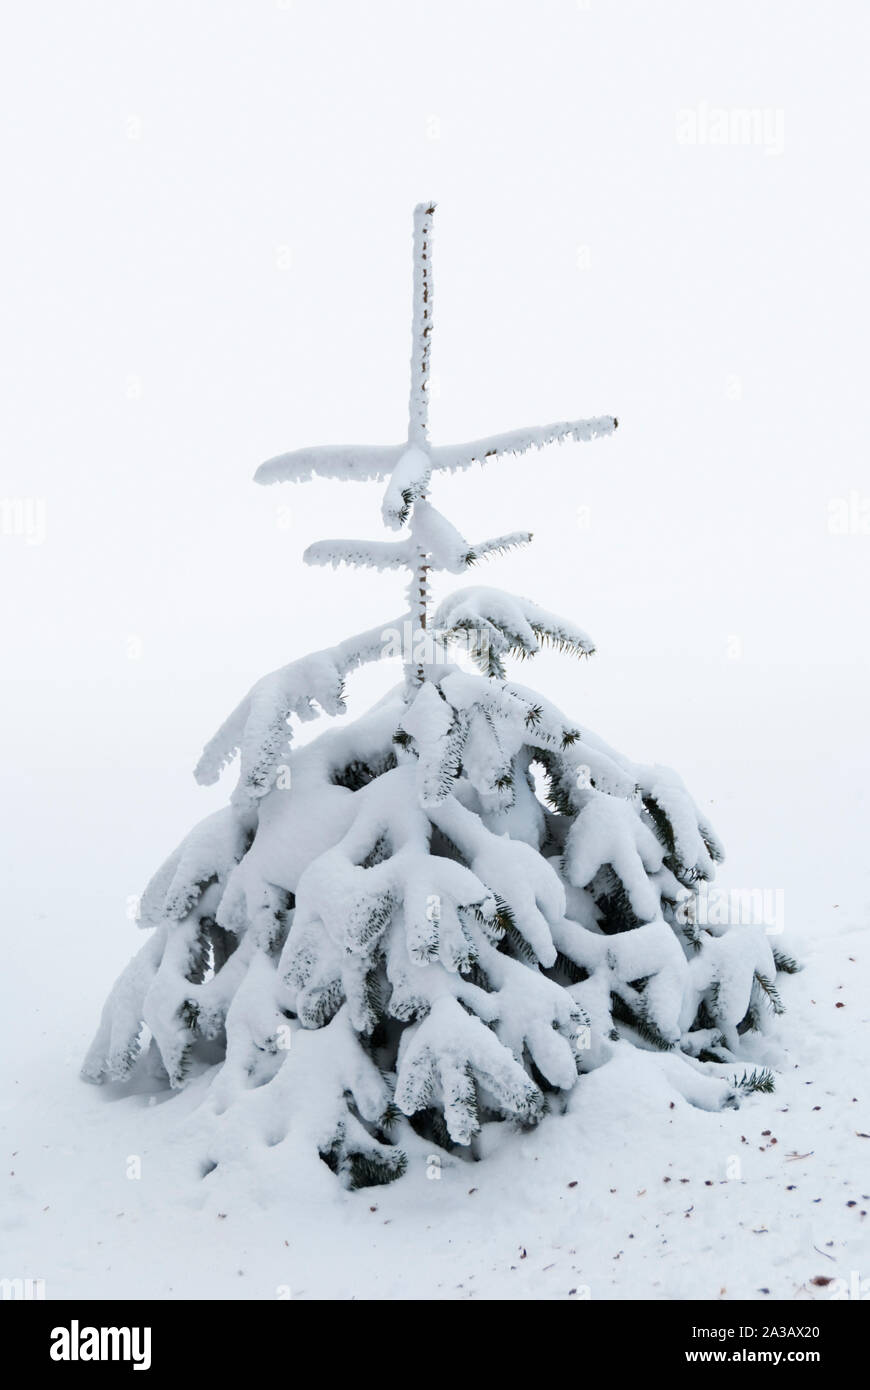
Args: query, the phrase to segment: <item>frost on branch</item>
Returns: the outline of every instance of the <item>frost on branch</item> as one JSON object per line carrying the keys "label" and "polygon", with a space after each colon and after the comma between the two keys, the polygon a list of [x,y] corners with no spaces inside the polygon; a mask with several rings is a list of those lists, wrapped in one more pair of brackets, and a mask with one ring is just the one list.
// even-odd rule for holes
{"label": "frost on branch", "polygon": [[454,471],[468,468],[475,462],[483,464],[491,459],[508,455],[520,455],[556,442],[574,441],[585,442],[612,434],[619,424],[615,417],[601,416],[592,419],[558,422],[546,426],[519,429],[456,445],[436,446],[432,451],[432,471]]}
{"label": "frost on branch", "polygon": [[373,481],[381,480],[389,476],[407,450],[407,445],[398,444],[387,446],[343,445],[315,446],[276,456],[261,464],[255,473],[255,480],[262,484],[310,481],[314,476],[339,480]]}
{"label": "frost on branch", "polygon": [[[238,754],[240,776],[229,806],[196,826],[148,884],[139,917],[150,936],[112,990],[83,1069],[88,1080],[134,1086],[143,1070],[150,1086],[197,1087],[201,1174],[269,1162],[279,1182],[307,1167],[311,1181],[363,1186],[394,1179],[435,1144],[473,1157],[482,1125],[497,1120],[522,1130],[565,1108],[586,1072],[612,1062],[617,1073],[631,1047],[656,1054],[673,1089],[702,1108],[737,1103],[739,1064],[766,1060],[761,1037],[782,1007],[775,977],[798,967],[756,926],[706,919],[703,893],[723,855],[716,836],[675,772],[630,761],[544,697],[509,678],[510,660],[528,660],[547,645],[576,658],[595,651],[585,631],[530,600],[479,585],[455,591],[430,611],[430,576],[455,573],[532,538],[525,529],[472,544],[432,503],[428,494],[437,473],[550,444],[613,434],[613,416],[513,432],[455,446],[429,443],[428,386],[433,317],[432,205],[415,212],[412,364],[407,441],[396,446],[308,449],[274,458],[257,472],[260,482],[321,476],[385,481],[381,513],[395,540],[319,540],[305,552],[307,562],[406,571],[410,610],[398,619],[289,664],[258,681],[206,747],[196,777],[211,784]],[[292,722],[345,713],[345,678],[361,665],[392,654],[397,631],[406,645],[404,680],[365,715],[297,745]],[[476,670],[458,664],[463,648]]]}
{"label": "frost on branch", "polygon": [[587,634],[575,625],[548,612],[529,600],[516,597],[495,589],[476,587],[454,591],[434,613],[433,625],[448,637],[463,635],[470,639],[469,650],[479,668],[491,676],[504,678],[505,670],[502,658],[508,654],[523,658],[536,654],[545,644],[574,655],[587,656],[595,652],[594,644]]}
{"label": "frost on branch", "polygon": [[[255,475],[256,481],[263,484],[306,481],[315,476],[342,480],[379,481],[389,478],[408,452],[406,444],[379,446],[336,445],[305,448],[275,457],[260,465]],[[590,419],[554,423],[548,426],[517,429],[455,445],[431,445],[428,450],[431,472],[458,471],[508,455],[520,455],[556,442],[586,442],[613,434],[619,423],[614,416],[603,416]]]}
{"label": "frost on branch", "polygon": [[335,715],[345,713],[344,678],[361,665],[380,659],[384,655],[385,631],[403,626],[406,614],[388,624],[376,627],[328,649],[295,661],[259,680],[206,746],[194,772],[201,785],[214,784],[236,755],[240,755],[240,780],[233,800],[243,808],[268,791],[276,766],[288,755],[292,733],[288,720],[295,714],[302,722],[318,718],[317,704],[324,713]]}

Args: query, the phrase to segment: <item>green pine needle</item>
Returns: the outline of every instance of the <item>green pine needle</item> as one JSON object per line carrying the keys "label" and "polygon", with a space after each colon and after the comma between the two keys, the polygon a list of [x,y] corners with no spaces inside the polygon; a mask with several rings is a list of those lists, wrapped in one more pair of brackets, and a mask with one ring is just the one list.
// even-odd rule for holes
{"label": "green pine needle", "polygon": [[773,947],[773,956],[777,971],[787,974],[794,974],[798,973],[803,969],[803,965],[789,954]]}
{"label": "green pine needle", "polygon": [[754,1069],[750,1072],[745,1071],[741,1079],[735,1076],[732,1080],[732,1084],[736,1089],[744,1094],[761,1093],[769,1094],[775,1092],[775,1078],[773,1073],[769,1068],[760,1069]]}

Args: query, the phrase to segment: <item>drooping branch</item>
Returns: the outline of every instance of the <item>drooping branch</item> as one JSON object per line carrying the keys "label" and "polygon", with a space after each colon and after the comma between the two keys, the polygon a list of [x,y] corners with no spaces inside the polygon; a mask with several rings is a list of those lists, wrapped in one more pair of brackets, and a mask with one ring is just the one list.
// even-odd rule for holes
{"label": "drooping branch", "polygon": [[335,646],[299,659],[261,678],[252,688],[208,743],[195,769],[196,780],[205,786],[216,782],[224,768],[241,752],[241,789],[254,797],[268,789],[270,774],[290,733],[287,721],[292,714],[305,721],[316,717],[315,701],[325,713],[336,715],[344,712],[343,683],[345,676],[362,665],[378,660],[389,653],[388,634],[401,631],[410,616],[406,613],[394,620],[347,639]]}
{"label": "drooping branch", "polygon": [[522,658],[533,656],[544,646],[550,645],[561,651],[580,656],[590,656],[595,649],[592,639],[575,624],[565,620],[527,599],[488,587],[476,586],[455,591],[440,604],[434,615],[434,626],[448,637],[462,635],[471,641],[470,653],[480,668],[491,676],[503,678],[505,674],[501,658],[509,653]]}

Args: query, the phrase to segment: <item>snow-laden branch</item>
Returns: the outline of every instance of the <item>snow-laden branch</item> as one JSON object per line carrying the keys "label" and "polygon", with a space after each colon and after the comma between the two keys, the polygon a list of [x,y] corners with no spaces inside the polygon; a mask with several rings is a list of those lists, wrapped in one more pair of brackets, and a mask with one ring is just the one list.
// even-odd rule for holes
{"label": "snow-laden branch", "polygon": [[475,543],[470,548],[465,561],[469,564],[473,564],[478,560],[489,555],[505,553],[510,550],[530,543],[533,537],[531,532],[525,531],[518,531]]}
{"label": "snow-laden branch", "polygon": [[462,635],[475,661],[489,675],[504,678],[502,656],[511,653],[522,658],[535,655],[545,645],[551,645],[559,650],[582,656],[591,655],[595,649],[591,638],[582,629],[527,599],[488,587],[476,586],[455,591],[440,604],[434,615],[433,626],[449,636]]}
{"label": "snow-laden branch", "polygon": [[[691,1059],[710,1054],[727,1065],[740,1057],[742,1033],[778,1008],[775,956],[762,932],[691,930],[677,912],[682,882],[696,883],[718,848],[676,774],[631,763],[530,690],[444,667],[433,668],[409,707],[399,687],[362,721],[327,731],[294,754],[292,790],[272,790],[262,803],[254,838],[230,809],[201,823],[169,860],[146,891],[141,917],[156,933],[113,992],[85,1069],[90,1080],[121,1079],[134,1066],[142,1039],[151,1036],[149,1065],[162,1066],[172,1087],[194,1076],[200,1044],[227,1048],[212,1094],[220,1110],[240,1095],[269,1093],[271,1122],[290,1123],[285,1084],[299,1087],[297,1042],[323,1035],[335,1018],[336,1059],[371,1133],[318,1071],[315,1092],[325,1089],[323,1129],[315,1135],[320,1155],[353,1183],[394,1177],[402,1155],[390,1146],[389,1090],[377,1086],[364,1110],[352,1083],[357,1037],[367,1038],[385,1017],[395,1022],[399,1043],[390,1068],[395,1103],[406,1116],[438,1110],[455,1142],[468,1143],[488,1110],[532,1123],[542,1112],[542,1090],[570,1091],[578,1073],[602,1065],[625,1037],[666,1054],[679,1047]],[[549,813],[542,808],[531,771],[537,763],[555,789]],[[278,1040],[291,1020],[293,1051]],[[717,1106],[734,1094],[721,1084]]]}
{"label": "snow-laden branch", "polygon": [[386,570],[413,568],[416,558],[416,552],[409,540],[394,543],[362,540],[339,539],[318,541],[309,546],[302,555],[305,564],[320,566],[330,565],[335,568],[342,564],[358,567]]}
{"label": "snow-laden branch", "polygon": [[[316,476],[347,481],[370,481],[391,478],[399,464],[410,452],[407,443],[392,445],[332,445],[303,448],[273,457],[259,466],[254,481],[265,484],[287,481],[306,481]],[[586,442],[612,434],[619,423],[612,415],[514,430],[458,444],[424,446],[431,471],[455,471],[508,454],[521,454],[567,440]],[[391,490],[389,508],[392,514],[395,507],[395,496]]]}
{"label": "snow-laden branch", "polygon": [[555,423],[543,426],[515,430],[459,444],[432,446],[432,471],[453,471],[466,468],[475,462],[483,463],[506,454],[521,454],[569,439],[586,443],[595,438],[612,434],[617,427],[618,420],[610,415],[589,419]]}
{"label": "snow-laden branch", "polygon": [[475,1085],[481,1086],[499,1110],[530,1124],[539,1119],[545,1110],[544,1096],[509,1050],[503,1047],[490,1029],[466,1012],[454,999],[444,998],[436,1002],[425,1019],[409,1028],[402,1038],[398,1064],[396,1103],[407,1116],[429,1105],[435,1096],[442,1097],[444,1120],[452,1141],[467,1145],[480,1128]]}
{"label": "snow-laden branch", "polygon": [[458,530],[440,512],[425,501],[419,501],[415,507],[412,525],[412,534],[417,551],[426,556],[428,568],[456,573],[464,571],[468,564],[471,547]]}
{"label": "snow-laden branch", "polygon": [[394,468],[382,504],[382,514],[385,524],[394,529],[399,529],[407,520],[414,503],[425,496],[431,476],[431,461],[427,450],[411,444],[403,454]]}
{"label": "snow-laden branch", "polygon": [[331,539],[315,542],[306,549],[302,558],[305,564],[337,567],[341,564],[380,570],[417,570],[422,556],[427,570],[460,573],[486,555],[501,553],[531,541],[531,532],[514,532],[471,545],[443,515],[421,498],[415,507],[409,537],[398,542],[381,542],[362,539]]}
{"label": "snow-laden branch", "polygon": [[343,684],[345,676],[360,666],[380,659],[385,654],[388,633],[401,629],[409,615],[405,612],[399,618],[347,639],[333,647],[309,655],[268,674],[256,683],[208,743],[195,769],[196,780],[205,785],[213,784],[237,754],[241,753],[240,786],[255,797],[268,789],[270,775],[290,736],[287,721],[293,713],[303,721],[318,717],[313,701],[327,714],[344,713]]}
{"label": "snow-laden branch", "polygon": [[259,466],[254,475],[255,482],[266,485],[283,481],[300,482],[307,481],[316,476],[330,479],[364,481],[381,480],[390,476],[409,446],[405,442],[395,445],[328,445],[303,448],[272,457]]}

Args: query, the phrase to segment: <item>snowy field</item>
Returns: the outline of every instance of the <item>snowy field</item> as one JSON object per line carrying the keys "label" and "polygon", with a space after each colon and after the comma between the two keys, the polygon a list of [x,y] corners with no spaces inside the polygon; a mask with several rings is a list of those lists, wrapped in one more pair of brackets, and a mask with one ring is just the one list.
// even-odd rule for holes
{"label": "snowy field", "polygon": [[[47,1297],[200,1298],[465,1298],[824,1299],[870,1277],[870,1137],[870,1100],[866,1061],[870,1047],[870,878],[864,841],[867,769],[845,768],[845,739],[831,730],[831,763],[822,770],[755,759],[702,769],[708,791],[715,788],[718,823],[735,850],[731,883],[768,882],[784,891],[787,942],[806,968],[784,982],[777,1092],[751,1097],[738,1110],[715,1114],[693,1108],[674,1095],[654,1058],[628,1055],[581,1079],[569,1115],[548,1119],[532,1134],[504,1139],[484,1163],[445,1162],[437,1179],[415,1165],[397,1185],[345,1194],[323,1165],[323,1182],[298,1181],[280,1148],[257,1158],[256,1176],[234,1171],[214,1191],[189,1171],[188,1116],[194,1093],[151,1107],[144,1096],[115,1102],[76,1075],[110,979],[136,944],[134,927],[120,928],[110,908],[111,864],[99,899],[58,914],[52,875],[18,861],[14,916],[5,962],[20,998],[38,1001],[34,1010],[2,1012],[3,1268],[46,1281]],[[66,783],[75,810],[63,833],[64,866],[87,854],[95,820],[104,815],[92,791]],[[818,826],[836,813],[848,829],[819,853]],[[90,967],[71,978],[67,954],[76,939]],[[141,1178],[126,1177],[133,1156],[141,1157]],[[30,806],[34,819],[45,813],[38,796]],[[43,834],[59,833],[45,818]],[[748,802],[768,809],[747,813]]]}
{"label": "snowy field", "polygon": [[[846,0],[830,16],[790,0],[733,3],[408,0],[88,4],[89,16],[53,0],[16,16],[17,41],[2,54],[6,153],[4,412],[0,594],[4,654],[0,828],[3,885],[0,999],[0,1279],[44,1279],[47,1298],[824,1299],[870,1295],[870,904],[867,595],[870,590],[870,519],[864,327],[868,320],[866,7]],[[776,1090],[718,1114],[690,1107],[671,1084],[665,1058],[630,1047],[577,1083],[569,1110],[526,1135],[486,1131],[483,1162],[414,1157],[400,1182],[350,1193],[281,1143],[201,1179],[194,1139],[202,1080],[167,1102],[84,1085],[78,1073],[110,985],[142,941],[131,916],[149,876],[195,822],[226,803],[235,776],[204,790],[190,774],[205,741],[258,676],[401,610],[397,575],[306,570],[301,551],[322,536],[380,536],[379,489],[322,482],[260,490],[250,480],[263,459],[307,444],[399,438],[406,422],[411,209],[428,196],[438,200],[432,437],[437,444],[538,422],[615,412],[618,434],[439,480],[438,503],[475,538],[529,528],[535,544],[479,567],[476,581],[524,594],[588,629],[598,653],[582,664],[547,651],[517,675],[632,759],[675,767],[726,845],[721,887],[770,895],[803,972],[779,980],[786,1013],[751,1058],[776,1072]],[[349,680],[350,714],[360,715],[400,674],[381,665]],[[725,110],[727,141],[710,142],[711,110]]]}

